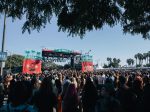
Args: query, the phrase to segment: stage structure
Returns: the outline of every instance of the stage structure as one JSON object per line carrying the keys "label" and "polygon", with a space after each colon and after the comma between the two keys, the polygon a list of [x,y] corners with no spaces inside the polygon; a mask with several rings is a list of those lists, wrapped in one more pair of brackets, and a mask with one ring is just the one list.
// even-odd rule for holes
{"label": "stage structure", "polygon": [[88,71],[92,72],[93,70],[93,60],[91,55],[87,54],[81,54],[80,52],[64,49],[56,49],[52,50],[46,49],[42,49],[42,52],[37,52],[33,50],[29,51],[29,50],[24,52],[26,53],[25,58],[23,62],[23,68],[22,73],[27,74],[38,74],[43,72],[41,70],[42,62],[65,62],[69,60],[70,60],[70,64],[71,68],[75,69],[82,70],[82,72],[90,72]]}
{"label": "stage structure", "polygon": [[70,60],[71,68],[74,68],[74,65],[80,62],[81,60],[81,53],[80,52],[64,49],[56,49],[52,50],[46,49],[42,49],[42,55],[43,61],[49,62],[47,61],[54,62],[67,62],[65,61]]}

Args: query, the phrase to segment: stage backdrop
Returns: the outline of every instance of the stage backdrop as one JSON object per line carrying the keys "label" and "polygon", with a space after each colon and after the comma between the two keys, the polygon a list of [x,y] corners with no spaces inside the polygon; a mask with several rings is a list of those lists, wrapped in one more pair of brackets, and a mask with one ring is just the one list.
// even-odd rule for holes
{"label": "stage backdrop", "polygon": [[23,62],[23,71],[21,71],[25,74],[38,74],[42,72],[41,69],[41,62],[42,64],[41,60],[29,59],[25,59]]}

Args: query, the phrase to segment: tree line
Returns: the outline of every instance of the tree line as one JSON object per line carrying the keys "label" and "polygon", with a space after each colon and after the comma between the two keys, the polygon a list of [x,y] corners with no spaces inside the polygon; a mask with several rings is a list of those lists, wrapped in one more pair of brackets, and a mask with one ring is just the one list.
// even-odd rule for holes
{"label": "tree line", "polygon": [[[126,63],[128,64],[128,67],[133,67],[135,64],[135,67],[150,67],[150,51],[146,52],[148,53],[138,53],[134,55],[134,59],[130,58],[126,59]],[[112,68],[110,67],[116,68],[121,67],[120,62],[122,61],[120,59],[107,57],[108,64],[104,64],[103,68]]]}
{"label": "tree line", "polygon": [[139,66],[150,67],[150,51],[146,52],[148,53],[142,53],[144,54],[140,53],[135,54],[134,59],[135,57],[136,66]]}
{"label": "tree line", "polygon": [[119,59],[115,58],[107,57],[108,64],[104,64],[103,68],[116,68],[120,67],[120,64],[118,64],[122,61]]}

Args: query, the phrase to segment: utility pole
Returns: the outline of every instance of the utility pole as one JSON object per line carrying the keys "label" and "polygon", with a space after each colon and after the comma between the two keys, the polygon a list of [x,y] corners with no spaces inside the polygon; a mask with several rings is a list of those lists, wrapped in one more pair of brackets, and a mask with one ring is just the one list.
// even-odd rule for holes
{"label": "utility pole", "polygon": [[4,20],[3,33],[2,43],[2,47],[1,52],[4,52],[5,42],[5,38],[6,26],[6,12],[4,15]]}
{"label": "utility pole", "polygon": [[[5,43],[5,39],[6,27],[6,11],[4,14],[4,19],[3,32],[2,43],[1,52],[4,52]],[[2,77],[3,73],[3,69],[5,62],[1,60],[1,74],[0,74]]]}

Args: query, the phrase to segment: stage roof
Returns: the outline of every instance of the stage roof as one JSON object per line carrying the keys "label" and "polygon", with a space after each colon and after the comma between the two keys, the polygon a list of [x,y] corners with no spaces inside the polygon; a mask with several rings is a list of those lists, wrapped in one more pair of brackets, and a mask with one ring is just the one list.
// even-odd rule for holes
{"label": "stage roof", "polygon": [[75,51],[64,49],[57,49],[53,50],[43,49],[42,52],[42,57],[54,57],[67,58],[78,55],[82,55],[80,54],[82,53]]}

